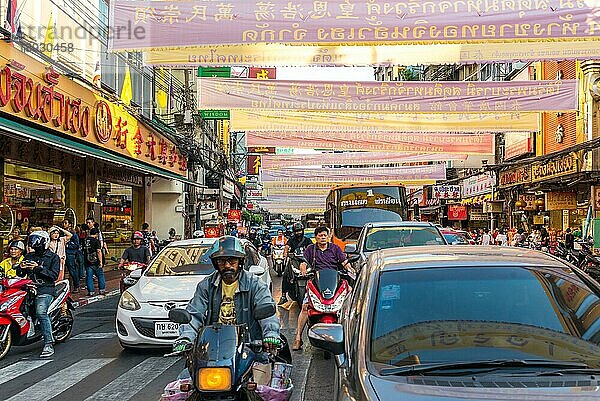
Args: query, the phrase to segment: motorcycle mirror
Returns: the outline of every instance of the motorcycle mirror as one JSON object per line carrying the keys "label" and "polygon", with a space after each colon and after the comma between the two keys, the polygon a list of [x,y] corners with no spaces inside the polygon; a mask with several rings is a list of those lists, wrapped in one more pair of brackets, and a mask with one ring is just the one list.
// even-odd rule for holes
{"label": "motorcycle mirror", "polygon": [[168,316],[169,320],[176,323],[185,324],[189,323],[192,319],[191,315],[187,310],[179,308],[174,308],[176,309],[172,309],[168,312]]}
{"label": "motorcycle mirror", "polygon": [[356,244],[346,244],[344,250],[345,253],[350,254],[354,254],[357,252],[357,248]]}
{"label": "motorcycle mirror", "polygon": [[256,320],[260,320],[268,318],[274,315],[275,315],[276,311],[274,304],[270,304],[261,305],[257,306],[254,310],[254,317]]}

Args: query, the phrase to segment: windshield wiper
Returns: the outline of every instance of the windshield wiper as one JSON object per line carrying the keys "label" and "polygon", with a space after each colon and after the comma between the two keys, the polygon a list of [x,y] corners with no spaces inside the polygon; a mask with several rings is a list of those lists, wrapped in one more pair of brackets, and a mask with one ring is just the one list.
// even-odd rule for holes
{"label": "windshield wiper", "polygon": [[541,367],[571,369],[586,369],[590,367],[583,363],[546,360],[528,360],[513,359],[509,360],[499,360],[477,361],[442,363],[416,364],[391,368],[382,369],[379,373],[383,376],[394,375],[409,375],[415,373],[423,373],[433,371],[476,369],[502,368],[507,367]]}

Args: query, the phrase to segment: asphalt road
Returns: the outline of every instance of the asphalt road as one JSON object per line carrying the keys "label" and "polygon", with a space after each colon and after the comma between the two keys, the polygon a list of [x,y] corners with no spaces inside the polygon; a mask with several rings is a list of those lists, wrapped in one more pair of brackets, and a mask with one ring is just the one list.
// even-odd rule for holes
{"label": "asphalt road", "polygon": [[[113,297],[77,309],[73,335],[66,343],[57,345],[54,358],[43,360],[38,358],[42,342],[23,347],[14,347],[0,363],[0,401],[35,401],[62,400],[66,401],[89,400],[137,400],[141,401],[158,400],[165,385],[174,379],[184,367],[182,358],[163,358],[165,350],[125,351],[120,347],[115,330],[115,314],[118,297]],[[306,344],[303,351],[293,353],[294,367],[293,380],[296,387],[291,400],[326,401],[332,400],[334,362],[324,360],[321,352]],[[279,308],[283,333],[292,341],[294,336],[297,313],[297,307],[288,312]],[[278,301],[280,293],[280,279],[274,277],[274,295]]]}

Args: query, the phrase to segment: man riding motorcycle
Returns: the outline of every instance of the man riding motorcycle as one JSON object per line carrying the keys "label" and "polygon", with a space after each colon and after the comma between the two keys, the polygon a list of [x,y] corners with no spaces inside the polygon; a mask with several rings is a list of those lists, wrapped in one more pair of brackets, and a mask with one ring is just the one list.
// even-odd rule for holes
{"label": "man riding motorcycle", "polygon": [[179,331],[180,335],[173,345],[173,352],[182,352],[188,349],[195,340],[197,329],[204,325],[219,324],[247,324],[251,340],[262,340],[267,351],[275,352],[281,343],[280,336],[280,325],[278,317],[274,315],[266,319],[256,320],[253,315],[254,309],[260,305],[271,303],[274,307],[275,303],[267,286],[261,279],[243,269],[246,254],[240,240],[231,236],[224,236],[219,239],[208,252],[212,263],[216,271],[198,284],[194,296],[185,309],[192,315],[192,322],[181,326]]}
{"label": "man riding motorcycle", "polygon": [[[288,241],[284,250],[284,257],[287,259],[289,253],[294,253],[299,248],[304,248],[304,249],[313,244],[311,240],[304,236],[304,227],[302,223],[298,222],[293,224],[292,231],[293,229],[293,237]],[[286,294],[292,290],[291,286],[291,282],[293,275],[291,268],[291,263],[288,258],[288,263],[284,272],[282,282],[282,295],[278,304],[280,305],[285,304],[288,300]]]}
{"label": "man riding motorcycle", "polygon": [[44,346],[40,357],[44,358],[52,356],[55,352],[53,346],[54,342],[51,321],[47,311],[55,296],[55,281],[57,280],[60,270],[60,260],[57,254],[48,249],[50,238],[49,234],[45,231],[33,231],[28,238],[28,245],[33,251],[25,255],[24,259],[16,269],[17,274],[21,277],[27,276],[32,280],[36,287],[35,309],[37,318],[40,323],[44,342]]}
{"label": "man riding motorcycle", "polygon": [[150,261],[151,255],[150,251],[147,247],[142,244],[144,239],[143,234],[139,231],[135,231],[132,236],[132,246],[126,249],[121,257],[118,268],[122,268],[126,262],[134,262],[143,264],[148,265]]}
{"label": "man riding motorcycle", "polygon": [[21,241],[12,241],[9,246],[9,257],[3,260],[0,264],[0,270],[6,278],[13,278],[17,276],[16,267],[22,262],[23,258],[23,253],[25,249],[24,243]]}

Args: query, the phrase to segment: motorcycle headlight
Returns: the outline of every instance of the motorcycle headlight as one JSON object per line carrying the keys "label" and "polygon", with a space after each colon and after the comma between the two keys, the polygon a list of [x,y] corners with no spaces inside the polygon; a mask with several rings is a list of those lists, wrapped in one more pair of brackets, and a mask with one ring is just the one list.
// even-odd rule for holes
{"label": "motorcycle headlight", "polygon": [[198,389],[202,391],[226,391],[231,389],[232,384],[231,371],[229,368],[221,367],[210,367],[206,368],[201,368],[198,372],[197,379]]}
{"label": "motorcycle headlight", "polygon": [[119,307],[124,308],[122,309],[133,311],[138,310],[141,308],[138,302],[132,294],[127,291],[125,291],[121,296],[121,297],[119,301]]}

